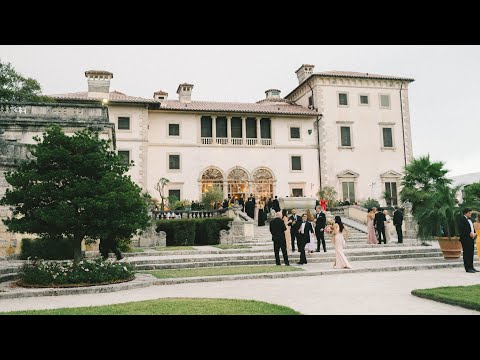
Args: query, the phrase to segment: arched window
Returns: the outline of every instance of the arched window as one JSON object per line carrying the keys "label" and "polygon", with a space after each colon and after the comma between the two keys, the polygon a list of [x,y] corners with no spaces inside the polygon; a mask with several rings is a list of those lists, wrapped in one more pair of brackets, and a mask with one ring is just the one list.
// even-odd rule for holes
{"label": "arched window", "polygon": [[254,183],[254,191],[256,196],[262,198],[264,197],[269,198],[273,198],[273,176],[271,172],[266,169],[262,168],[255,171],[253,175]]}
{"label": "arched window", "polygon": [[205,171],[202,176],[202,193],[208,192],[206,191],[213,186],[217,186],[221,188],[223,191],[223,176],[220,170],[214,168],[210,168],[206,170]]}

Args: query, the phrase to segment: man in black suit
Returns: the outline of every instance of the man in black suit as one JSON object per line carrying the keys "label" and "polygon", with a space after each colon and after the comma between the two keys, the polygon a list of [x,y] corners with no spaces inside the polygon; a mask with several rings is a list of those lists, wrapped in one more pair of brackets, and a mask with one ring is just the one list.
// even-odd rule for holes
{"label": "man in black suit", "polygon": [[297,264],[301,265],[303,264],[307,264],[306,256],[305,251],[305,247],[308,242],[310,242],[310,232],[313,232],[313,228],[311,222],[307,220],[307,214],[303,214],[302,217],[302,223],[301,223],[299,228],[298,229],[298,234],[297,243],[300,254],[300,260]]}
{"label": "man in black suit", "polygon": [[398,239],[398,243],[403,243],[403,234],[402,229],[403,217],[403,213],[396,205],[395,210],[393,217],[393,223],[396,229]]}
{"label": "man in black suit", "polygon": [[278,198],[277,200],[277,196],[275,196],[275,198],[272,202],[272,207],[275,211],[276,212],[280,212],[280,208]]}
{"label": "man in black suit", "polygon": [[238,203],[242,208],[242,212],[246,211],[245,210],[245,208],[244,195],[243,195],[239,198]]}
{"label": "man in black suit", "polygon": [[281,265],[280,260],[279,254],[279,250],[281,249],[285,265],[289,267],[289,263],[288,256],[286,246],[285,232],[287,229],[285,225],[283,220],[281,219],[282,215],[280,212],[276,212],[276,216],[270,223],[270,231],[272,235],[272,240],[274,244],[274,250],[276,265]]}
{"label": "man in black suit", "polygon": [[479,272],[473,267],[474,245],[474,241],[475,233],[471,219],[472,210],[466,207],[463,211],[463,216],[459,217],[458,223],[459,235],[463,250],[463,257],[464,265],[466,272],[471,273]]}
{"label": "man in black suit", "polygon": [[299,237],[298,230],[301,223],[302,222],[301,217],[296,214],[296,210],[294,208],[292,211],[292,215],[290,215],[289,220],[291,223],[290,231],[291,237],[291,246],[292,252],[295,252],[295,239],[297,239],[297,245],[299,249],[299,240],[298,242]]}
{"label": "man in black suit", "polygon": [[374,226],[377,230],[378,236],[379,245],[382,241],[382,233],[383,235],[384,244],[386,244],[385,224],[383,223],[386,221],[386,217],[383,213],[382,211],[378,211],[375,215],[374,222]]}
{"label": "man in black suit", "polygon": [[323,249],[325,253],[326,251],[326,246],[324,236],[324,232],[326,225],[326,216],[324,212],[323,213],[323,208],[319,205],[317,206],[316,207],[316,221],[315,230],[317,241],[317,248],[316,252],[320,252],[320,243],[322,243]]}

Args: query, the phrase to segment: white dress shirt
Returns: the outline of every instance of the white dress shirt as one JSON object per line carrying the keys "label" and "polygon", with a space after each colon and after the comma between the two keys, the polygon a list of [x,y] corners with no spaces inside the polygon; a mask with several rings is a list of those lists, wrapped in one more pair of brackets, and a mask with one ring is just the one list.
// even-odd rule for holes
{"label": "white dress shirt", "polygon": [[472,221],[468,218],[466,216],[464,217],[468,220],[471,230],[472,233],[475,233]]}

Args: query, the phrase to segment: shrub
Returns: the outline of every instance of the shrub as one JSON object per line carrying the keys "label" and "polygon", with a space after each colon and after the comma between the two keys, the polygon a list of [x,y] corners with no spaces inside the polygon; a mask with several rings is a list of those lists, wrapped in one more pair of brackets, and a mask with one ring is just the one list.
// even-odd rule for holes
{"label": "shrub", "polygon": [[125,280],[133,276],[134,270],[132,264],[115,262],[99,258],[94,260],[83,260],[76,264],[71,261],[62,261],[58,262],[54,261],[35,260],[25,263],[22,267],[19,274],[22,282],[28,285],[41,285],[46,286],[50,285],[71,284],[92,284],[107,283],[121,280]]}
{"label": "shrub", "polygon": [[45,237],[35,239],[25,238],[22,241],[20,259],[25,260],[29,258],[36,258],[50,260],[64,260],[73,259],[74,251],[74,243],[70,240],[65,238]]}
{"label": "shrub", "polygon": [[228,230],[228,223],[234,219],[230,218],[221,217],[217,218],[196,219],[195,223],[196,227],[195,241],[195,245],[215,245],[220,244],[220,234],[219,234],[221,230]]}
{"label": "shrub", "polygon": [[194,244],[195,236],[195,219],[176,219],[172,220],[161,220],[157,221],[157,231],[165,231],[167,235],[166,244],[168,246],[188,246]]}
{"label": "shrub", "polygon": [[380,208],[380,204],[377,199],[368,198],[368,199],[361,202],[361,206],[365,208],[370,209],[374,207],[378,208],[376,209]]}
{"label": "shrub", "polygon": [[132,249],[131,246],[132,239],[130,238],[125,238],[118,240],[117,247],[118,250],[122,252],[131,252]]}

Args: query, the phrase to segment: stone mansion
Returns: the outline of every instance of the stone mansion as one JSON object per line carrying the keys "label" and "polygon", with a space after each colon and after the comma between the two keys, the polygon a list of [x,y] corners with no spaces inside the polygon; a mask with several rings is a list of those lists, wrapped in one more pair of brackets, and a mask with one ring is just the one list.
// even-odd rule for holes
{"label": "stone mansion", "polygon": [[[160,198],[154,187],[161,177],[169,178],[168,193],[181,199],[198,200],[210,186],[219,185],[223,190],[225,197],[252,193],[256,196],[300,196],[315,197],[320,188],[329,185],[336,189],[339,200],[349,199],[351,203],[371,197],[379,199],[382,205],[396,205],[400,179],[404,167],[412,158],[412,145],[408,98],[408,86],[414,79],[365,73],[335,71],[313,72],[314,66],[304,64],[297,70],[298,86],[282,98],[278,89],[267,90],[265,99],[253,103],[196,101],[193,91],[194,84],[182,83],[177,88],[178,99],[169,99],[167,91],[156,91],[151,99],[131,96],[109,89],[113,74],[107,71],[85,71],[89,87],[87,92],[52,95],[59,102],[67,103],[102,104],[108,107],[109,120],[115,125],[116,148],[128,161],[133,160],[134,164],[129,173],[134,181],[155,198]],[[382,198],[386,191],[392,198]]]}

